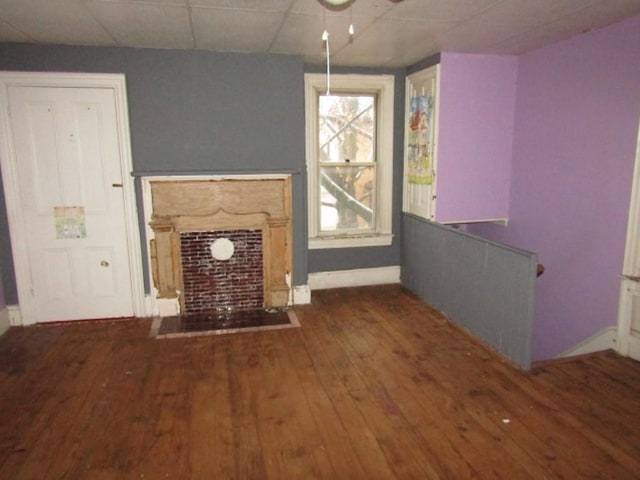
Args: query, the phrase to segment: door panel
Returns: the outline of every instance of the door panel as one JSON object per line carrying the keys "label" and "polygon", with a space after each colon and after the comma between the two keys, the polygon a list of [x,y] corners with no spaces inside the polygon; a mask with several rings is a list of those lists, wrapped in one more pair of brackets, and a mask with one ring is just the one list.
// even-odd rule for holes
{"label": "door panel", "polygon": [[629,353],[631,357],[637,360],[640,360],[640,284],[636,281],[629,282],[626,288],[629,297],[628,299],[630,311],[629,312],[631,326],[630,330],[629,347]]}
{"label": "door panel", "polygon": [[44,249],[42,261],[38,264],[44,266],[47,272],[51,272],[47,275],[37,275],[34,277],[36,290],[44,292],[45,296],[53,300],[60,300],[64,301],[71,298],[75,295],[74,285],[78,283],[73,281],[72,258],[69,251],[65,249]]}
{"label": "door panel", "polygon": [[621,283],[621,288],[618,317],[617,350],[620,354],[627,355],[640,361],[640,284],[639,277],[635,276],[623,276]]}
{"label": "door panel", "polygon": [[115,263],[115,253],[113,248],[97,247],[86,249],[86,265],[99,265],[101,268],[93,268],[88,271],[90,277],[87,283],[92,289],[90,296],[100,297],[117,295],[118,291],[118,285],[116,271],[118,266]]}
{"label": "door panel", "polygon": [[120,164],[115,105],[112,90],[97,88],[11,87],[8,92],[20,192],[26,230],[34,298],[36,307],[36,321],[48,321],[129,316],[133,314],[132,286],[129,269],[124,204]]}

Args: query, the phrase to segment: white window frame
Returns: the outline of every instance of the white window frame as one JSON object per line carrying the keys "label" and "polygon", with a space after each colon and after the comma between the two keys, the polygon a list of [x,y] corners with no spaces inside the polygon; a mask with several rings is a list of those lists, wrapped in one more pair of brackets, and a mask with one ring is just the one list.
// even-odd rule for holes
{"label": "white window frame", "polygon": [[305,74],[305,104],[306,156],[308,188],[308,249],[344,248],[391,245],[392,239],[393,137],[394,97],[394,76],[387,75],[331,74],[331,93],[356,93],[375,94],[377,98],[376,180],[375,213],[376,224],[373,232],[342,232],[334,234],[320,233],[319,228],[320,197],[319,190],[318,132],[318,95],[327,92],[327,76],[323,74]]}

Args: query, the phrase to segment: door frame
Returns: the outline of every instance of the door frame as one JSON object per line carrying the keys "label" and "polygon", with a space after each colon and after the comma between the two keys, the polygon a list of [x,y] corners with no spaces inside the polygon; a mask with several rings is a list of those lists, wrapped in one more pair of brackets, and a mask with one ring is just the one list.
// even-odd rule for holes
{"label": "door frame", "polygon": [[617,352],[626,356],[631,356],[640,360],[639,342],[632,339],[631,331],[632,315],[632,306],[633,296],[640,296],[640,283],[637,278],[640,274],[640,126],[637,139],[632,188],[629,210],[625,252],[621,280],[616,345]]}
{"label": "door frame", "polygon": [[132,162],[125,78],[124,74],[51,73],[46,72],[0,72],[0,160],[6,204],[19,303],[19,315],[15,315],[12,324],[28,325],[36,323],[30,264],[27,245],[27,236],[19,187],[17,165],[12,133],[9,106],[9,87],[16,86],[43,87],[89,88],[110,89],[114,94],[120,162],[123,184],[124,208],[133,310],[134,315],[140,317],[147,315],[144,288],[142,254],[139,229],[134,179],[132,175]]}

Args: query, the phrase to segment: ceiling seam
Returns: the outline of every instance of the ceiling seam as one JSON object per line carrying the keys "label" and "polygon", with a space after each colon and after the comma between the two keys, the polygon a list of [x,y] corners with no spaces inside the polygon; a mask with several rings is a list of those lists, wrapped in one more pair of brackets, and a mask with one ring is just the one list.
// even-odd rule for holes
{"label": "ceiling seam", "polygon": [[267,53],[271,53],[274,45],[279,36],[281,31],[284,26],[290,15],[296,0],[291,0],[288,7],[284,13],[282,20],[279,25],[268,46],[266,50]]}
{"label": "ceiling seam", "polygon": [[81,4],[85,11],[88,13],[89,17],[93,19],[100,27],[103,31],[112,41],[115,46],[122,46],[113,35],[109,29],[94,15],[88,5],[89,0],[82,0]]}

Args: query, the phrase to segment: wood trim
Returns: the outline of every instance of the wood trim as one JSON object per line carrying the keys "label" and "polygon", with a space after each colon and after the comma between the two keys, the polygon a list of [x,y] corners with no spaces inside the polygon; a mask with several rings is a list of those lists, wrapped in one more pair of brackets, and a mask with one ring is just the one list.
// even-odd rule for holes
{"label": "wood trim", "polygon": [[15,156],[10,126],[8,87],[14,86],[64,87],[83,88],[105,88],[113,91],[118,132],[120,163],[122,174],[124,208],[131,287],[133,312],[134,316],[145,316],[151,313],[146,311],[146,306],[142,265],[142,253],[139,232],[134,180],[129,174],[133,170],[132,161],[125,76],[120,74],[57,73],[40,72],[0,72],[0,164],[2,172],[16,281],[23,324],[28,325],[37,322],[31,291],[30,263],[26,243],[27,234],[22,217],[22,207]]}
{"label": "wood trim", "polygon": [[386,236],[392,233],[393,166],[394,96],[395,80],[393,75],[343,74],[331,75],[332,91],[365,92],[378,94],[377,120],[378,124],[376,164],[376,224],[372,235],[367,238],[379,238],[380,242],[366,243],[367,237],[360,237],[357,233],[348,236],[362,239],[365,243],[360,243],[356,240],[342,243],[329,236],[323,236],[319,230],[319,207],[320,203],[318,191],[319,179],[319,168],[317,156],[317,132],[318,126],[317,109],[317,94],[326,88],[326,74],[306,73],[304,77],[305,99],[305,129],[306,133],[305,152],[307,168],[308,210],[308,236],[316,248],[320,249],[323,242],[327,242],[327,248],[344,248],[377,245],[388,245]]}
{"label": "wood trim", "polygon": [[632,293],[638,287],[630,282],[629,277],[640,275],[640,218],[640,128],[637,139],[633,177],[627,228],[623,269],[620,289],[617,322],[617,341],[616,350],[623,355],[631,355],[640,360],[635,353],[640,347],[640,340],[631,334],[632,314]]}
{"label": "wood trim", "polygon": [[232,214],[220,208],[217,212],[211,215],[197,216],[180,216],[170,217],[170,221],[173,228],[178,232],[190,232],[204,230],[245,229],[260,228],[264,223],[268,221],[269,214],[264,212],[254,213]]}
{"label": "wood trim", "polygon": [[0,336],[6,332],[10,327],[11,325],[8,308],[5,305],[5,308],[1,309],[0,312]]}
{"label": "wood trim", "polygon": [[248,179],[237,178],[229,179],[178,179],[164,178],[160,180],[151,178],[145,180],[145,198],[152,210],[149,221],[154,244],[151,248],[151,272],[158,272],[153,277],[158,298],[177,298],[183,312],[184,306],[181,295],[183,284],[180,254],[180,232],[206,231],[230,229],[261,229],[263,241],[263,262],[265,307],[282,307],[289,303],[291,287],[287,281],[292,268],[291,177],[287,176],[282,178]]}
{"label": "wood trim", "polygon": [[386,284],[395,284],[400,283],[400,278],[401,266],[389,266],[387,267],[382,267],[359,269],[321,272],[309,273],[308,283],[310,290],[317,290],[333,288],[339,288]]}

